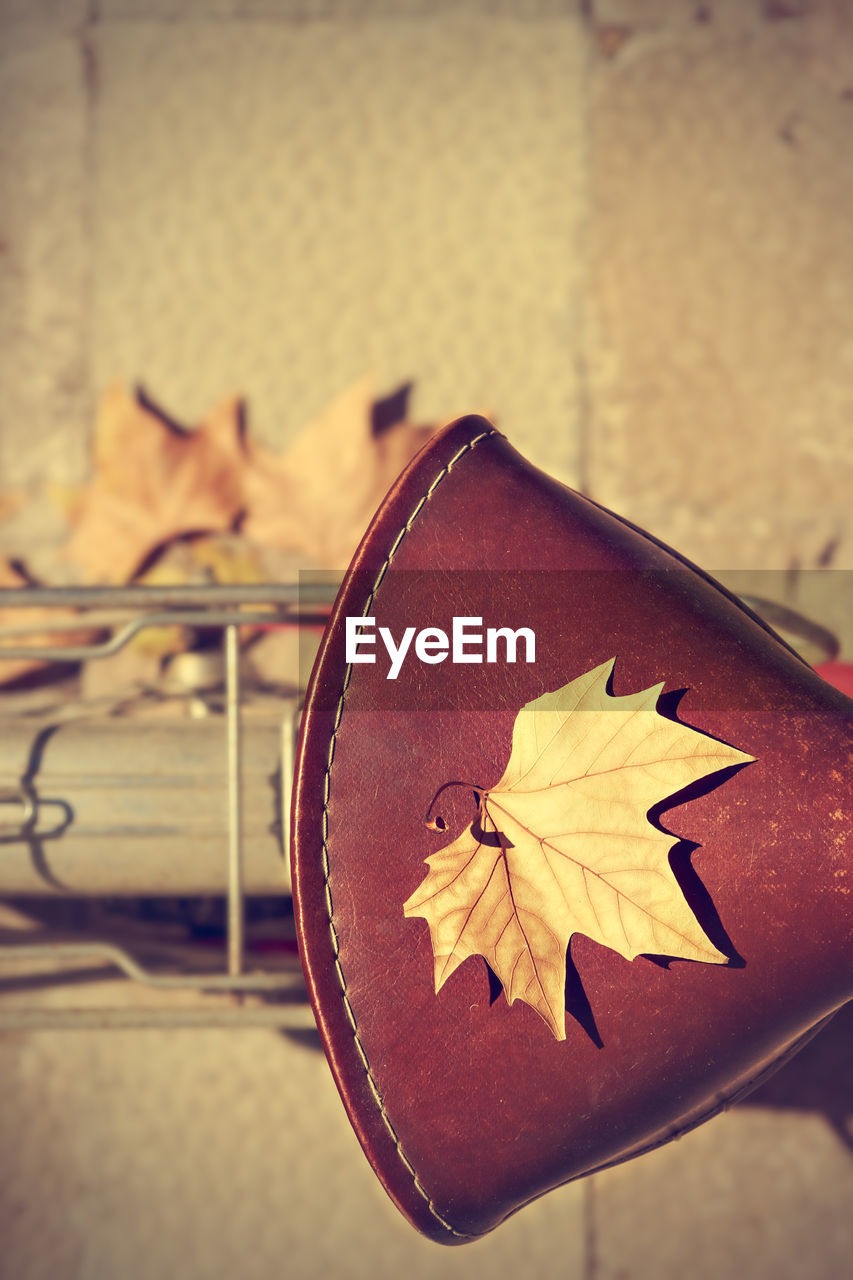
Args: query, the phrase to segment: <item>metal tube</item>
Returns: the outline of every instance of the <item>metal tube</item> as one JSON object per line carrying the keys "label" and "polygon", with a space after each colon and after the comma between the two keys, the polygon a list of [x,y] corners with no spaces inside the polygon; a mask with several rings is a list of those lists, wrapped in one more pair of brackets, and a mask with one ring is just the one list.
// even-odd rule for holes
{"label": "metal tube", "polygon": [[809,646],[816,652],[811,656],[799,654],[811,662],[832,661],[840,653],[840,643],[837,637],[828,629],[779,602],[743,593],[740,598],[746,606],[777,631],[787,632],[790,638],[802,642],[793,646],[799,653],[803,646]]}
{"label": "metal tube", "polygon": [[305,1006],[260,1005],[256,1006],[219,1006],[188,1008],[138,1008],[118,1007],[54,1009],[50,1008],[0,1007],[0,1032],[26,1032],[40,1030],[78,1030],[149,1029],[263,1027],[276,1029],[290,1027],[305,1029],[307,1025]]}
{"label": "metal tube", "polygon": [[239,646],[239,628],[230,624],[225,630],[226,690],[228,778],[228,876],[227,929],[228,973],[234,977],[242,972],[244,948],[243,876],[242,859],[241,744]]}
{"label": "metal tube", "polygon": [[20,806],[20,814],[12,821],[5,821],[0,818],[0,840],[5,830],[18,833],[28,829],[36,817],[36,806],[33,796],[20,786],[13,789],[0,789],[0,813],[4,804],[15,804]]}
{"label": "metal tube", "polygon": [[[4,718],[0,738],[0,896],[60,895],[67,896],[226,895],[228,858],[226,718],[224,714],[196,720],[186,716],[100,716],[59,723],[56,718]],[[279,806],[290,779],[280,779],[279,768],[292,769],[292,759],[282,762],[282,742],[293,736],[294,700],[281,696],[277,716],[243,710],[240,739],[242,821],[241,842],[243,892],[254,896],[287,894],[290,889],[288,862],[283,846],[285,815]]]}
{"label": "metal tube", "polygon": [[[274,612],[227,612],[220,610],[169,611],[143,615],[128,622],[105,641],[91,644],[50,646],[0,645],[0,659],[30,658],[37,661],[81,662],[114,654],[139,632],[148,628],[181,625],[193,627],[223,627],[236,624],[268,626],[282,623],[282,617]],[[85,615],[81,615],[79,622],[69,623],[69,629],[85,627]],[[298,620],[295,616],[290,622],[294,626]],[[34,623],[33,630],[40,630]]]}
{"label": "metal tube", "polygon": [[[176,990],[188,989],[233,992],[305,990],[299,971],[228,975],[217,973],[157,973],[145,968],[124,949],[113,944],[95,941],[75,943],[57,941],[38,944],[21,944],[16,942],[0,946],[0,966],[5,962],[16,964],[23,962],[62,962],[89,959],[100,960],[121,970],[128,978],[146,986],[163,989]],[[4,980],[0,975],[0,991]]]}
{"label": "metal tube", "polygon": [[[94,608],[69,616],[65,609],[53,614],[40,610],[38,619],[0,624],[0,638],[5,640],[36,633],[64,633],[77,630],[101,630],[122,626],[138,615],[138,611],[126,608]],[[328,619],[328,610],[312,605],[313,612],[303,608],[296,610],[289,604],[273,601],[263,610],[257,607],[263,621],[276,625],[286,622],[291,625],[324,625]],[[199,626],[209,614],[209,610],[186,606],[170,607],[165,613],[171,623],[179,622]],[[249,622],[257,616],[247,605],[217,606],[217,612],[221,617],[224,610],[228,610],[234,621]],[[152,625],[151,618],[159,615],[149,613],[145,614],[147,627]],[[0,616],[2,616],[2,601],[0,601]]]}
{"label": "metal tube", "polygon": [[47,588],[36,587],[0,588],[0,608],[19,607],[70,607],[77,608],[100,607],[199,607],[256,604],[296,605],[333,603],[340,584],[331,577],[328,581],[276,584],[172,586],[85,587]]}

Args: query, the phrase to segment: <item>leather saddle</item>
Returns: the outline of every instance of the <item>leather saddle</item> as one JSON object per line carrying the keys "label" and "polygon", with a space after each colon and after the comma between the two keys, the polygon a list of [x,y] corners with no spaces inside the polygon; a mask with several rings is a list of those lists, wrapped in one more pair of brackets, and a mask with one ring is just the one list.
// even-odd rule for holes
{"label": "leather saddle", "polygon": [[[707,1119],[757,1084],[853,995],[853,702],[826,683],[760,620],[713,579],[647,534],[529,465],[486,420],[471,415],[450,425],[432,440],[398,479],[370,525],[342,585],[314,670],[302,722],[293,810],[293,893],[305,975],[328,1060],[357,1137],[390,1196],[411,1222],[432,1239],[455,1245],[479,1236],[549,1189],[660,1145]],[[612,661],[607,695],[617,699],[652,688],[659,717],[743,754],[723,758],[712,775],[677,789],[640,815],[651,836],[666,833],[669,871],[718,962],[675,958],[664,944],[632,959],[578,931],[571,935],[558,1036],[529,1001],[508,998],[487,955],[462,955],[437,993],[429,922],[403,910],[425,878],[425,861],[471,828],[499,861],[510,841],[483,819],[483,798],[507,770],[516,718],[525,705]],[[513,663],[502,640],[488,659],[487,628],[520,632]],[[381,627],[397,647],[410,627],[411,643],[393,678]],[[458,779],[441,797],[439,821],[424,823],[436,790]],[[466,619],[457,658],[452,649],[453,619]],[[525,627],[535,635],[535,660],[521,648]]]}

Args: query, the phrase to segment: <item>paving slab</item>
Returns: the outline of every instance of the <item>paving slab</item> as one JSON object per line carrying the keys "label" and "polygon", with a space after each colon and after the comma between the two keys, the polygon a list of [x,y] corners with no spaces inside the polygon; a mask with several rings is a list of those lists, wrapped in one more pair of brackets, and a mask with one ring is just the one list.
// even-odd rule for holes
{"label": "paving slab", "polygon": [[766,21],[747,38],[706,24],[700,37],[647,45],[641,55],[620,51],[597,62],[593,100],[589,224],[590,440],[589,481],[591,492],[710,569],[817,567],[833,546],[833,568],[853,565],[850,495],[853,483],[850,422],[853,417],[853,282],[839,266],[853,253],[853,171],[847,162],[852,116],[848,94],[829,87],[804,22]]}
{"label": "paving slab", "polygon": [[0,0],[0,24],[12,23],[39,24],[48,25],[54,29],[71,30],[78,27],[87,20],[89,12],[88,0]]}
{"label": "paving slab", "polygon": [[516,442],[544,464],[575,474],[578,401],[572,345],[577,326],[578,262],[570,247],[581,217],[583,44],[577,20],[438,19],[414,23],[106,23],[98,30],[96,340],[95,367],[98,386],[117,376],[142,379],[177,417],[195,422],[213,400],[232,390],[247,394],[251,429],[279,444],[365,370],[374,370],[381,391],[414,378],[413,412],[418,419],[443,421],[472,410],[492,412]]}
{"label": "paving slab", "polygon": [[[522,20],[578,14],[583,10],[582,0],[101,0],[100,14],[104,19],[133,18],[181,20],[199,18],[248,18],[261,17],[280,21],[332,19],[349,22],[360,22],[366,18],[385,17],[400,19],[431,17],[444,13],[499,16]],[[6,0],[7,3],[23,3],[23,0]]]}
{"label": "paving slab", "polygon": [[[52,20],[13,22],[7,7],[0,23],[0,184],[3,194],[0,216],[0,384],[4,390],[0,422],[0,474],[3,488],[33,488],[48,468],[66,482],[82,471],[90,405],[88,299],[89,277],[87,103],[84,60],[78,39]],[[58,6],[41,5],[35,11],[47,14]]]}
{"label": "paving slab", "polygon": [[584,1273],[583,1188],[569,1187],[539,1201],[483,1241],[454,1250],[424,1240],[403,1220],[375,1179],[347,1122],[324,1058],[307,1030],[299,1043],[271,1031],[204,1031],[46,1032],[0,1037],[0,1083],[5,1101],[0,1111],[0,1272],[18,1280],[97,1280],[104,1276],[149,1280],[179,1274],[192,1280],[263,1280],[278,1273],[299,1280],[330,1276],[369,1280],[510,1277],[529,1271],[548,1280],[580,1280]]}
{"label": "paving slab", "polygon": [[671,1280],[688,1274],[696,1280],[718,1280],[722,1276],[736,1276],[743,1280],[832,1280],[848,1273],[853,1244],[853,1223],[849,1210],[853,1189],[853,1092],[850,1087],[853,1058],[853,1007],[849,1006],[805,1050],[744,1103],[674,1143],[594,1178],[591,1264],[596,1280]]}

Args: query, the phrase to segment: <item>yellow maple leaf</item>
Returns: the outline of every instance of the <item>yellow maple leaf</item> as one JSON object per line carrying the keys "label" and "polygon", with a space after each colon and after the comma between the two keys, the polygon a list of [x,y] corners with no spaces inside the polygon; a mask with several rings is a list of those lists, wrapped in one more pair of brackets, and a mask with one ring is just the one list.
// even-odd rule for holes
{"label": "yellow maple leaf", "polygon": [[697,780],[753,757],[656,712],[663,683],[627,696],[613,696],[606,691],[614,659],[525,705],[515,719],[510,759],[502,778],[491,788],[474,787],[477,798],[476,818],[452,843],[426,860],[430,871],[403,908],[407,917],[423,917],[429,924],[434,955],[436,993],[468,956],[483,955],[501,982],[510,1005],[518,998],[532,1006],[559,1039],[565,1039],[566,952],[572,934],[580,932],[629,959],[646,953],[723,964],[727,959],[709,941],[686,901],[667,858],[678,838],[651,825],[648,809]]}

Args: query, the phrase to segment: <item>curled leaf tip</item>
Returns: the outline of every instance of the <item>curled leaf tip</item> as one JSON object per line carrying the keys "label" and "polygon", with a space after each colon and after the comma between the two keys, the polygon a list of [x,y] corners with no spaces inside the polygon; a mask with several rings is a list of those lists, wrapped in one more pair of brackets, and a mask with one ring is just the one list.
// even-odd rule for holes
{"label": "curled leaf tip", "polygon": [[448,828],[445,821],[440,815],[432,816],[432,809],[441,794],[448,788],[462,786],[473,790],[476,805],[479,809],[481,794],[484,789],[475,784],[459,780],[451,780],[440,786],[431,799],[424,818],[424,823],[428,829],[443,832]]}

